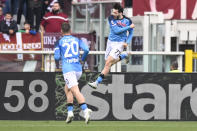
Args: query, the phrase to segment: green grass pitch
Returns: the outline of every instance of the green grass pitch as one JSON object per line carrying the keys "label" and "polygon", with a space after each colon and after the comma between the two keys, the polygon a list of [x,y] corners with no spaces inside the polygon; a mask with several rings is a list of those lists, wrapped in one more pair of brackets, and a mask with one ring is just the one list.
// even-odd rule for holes
{"label": "green grass pitch", "polygon": [[87,125],[82,121],[75,121],[70,124],[67,124],[63,121],[9,121],[5,121],[1,120],[0,123],[0,131],[197,131],[197,122],[176,122],[154,121],[156,122],[150,121],[101,121],[92,121]]}

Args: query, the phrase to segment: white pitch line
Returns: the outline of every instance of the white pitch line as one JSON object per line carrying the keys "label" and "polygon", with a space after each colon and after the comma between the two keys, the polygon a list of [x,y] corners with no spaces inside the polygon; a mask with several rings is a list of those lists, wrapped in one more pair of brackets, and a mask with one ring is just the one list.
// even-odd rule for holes
{"label": "white pitch line", "polygon": [[36,125],[30,124],[32,125],[28,124],[14,124],[16,125],[11,124],[7,125],[3,124],[5,125],[0,125],[0,127],[156,127],[171,128],[175,128],[179,127],[186,128],[197,128],[197,125],[194,125],[190,126],[192,125],[185,126],[181,125],[183,126],[177,125],[91,125],[91,123],[88,125],[87,126],[84,122],[84,125],[72,125],[72,122],[71,124],[67,125],[69,124],[61,125],[49,125],[51,124],[47,125]]}

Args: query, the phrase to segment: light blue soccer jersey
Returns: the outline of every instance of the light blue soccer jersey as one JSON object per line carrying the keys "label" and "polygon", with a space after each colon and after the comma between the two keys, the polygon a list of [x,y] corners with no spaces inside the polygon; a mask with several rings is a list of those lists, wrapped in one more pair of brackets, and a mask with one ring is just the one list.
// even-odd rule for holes
{"label": "light blue soccer jersey", "polygon": [[63,74],[69,72],[74,71],[78,72],[82,71],[82,65],[80,63],[80,48],[84,51],[84,55],[83,53],[81,60],[84,61],[89,52],[89,49],[87,45],[77,38],[71,35],[64,35],[60,40],[56,42],[55,49],[55,51],[54,56],[55,60],[62,60],[62,68]]}
{"label": "light blue soccer jersey", "polygon": [[[123,15],[123,19],[114,19],[114,17],[113,16],[109,16],[108,20],[110,27],[110,33],[108,38],[110,41],[119,42],[127,42],[125,43],[130,44],[131,42],[131,41],[133,34],[133,29],[130,28],[130,26],[132,23],[132,21],[128,18],[124,16]],[[129,35],[127,37],[127,31],[129,31]]]}

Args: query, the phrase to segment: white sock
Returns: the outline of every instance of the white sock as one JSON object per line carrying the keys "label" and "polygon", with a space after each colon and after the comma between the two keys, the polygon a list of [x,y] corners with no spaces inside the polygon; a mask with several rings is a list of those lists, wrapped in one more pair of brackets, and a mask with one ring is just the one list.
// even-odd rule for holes
{"label": "white sock", "polygon": [[73,111],[68,111],[68,114],[73,114]]}
{"label": "white sock", "polygon": [[87,108],[84,110],[83,111],[85,115],[88,111],[88,108]]}

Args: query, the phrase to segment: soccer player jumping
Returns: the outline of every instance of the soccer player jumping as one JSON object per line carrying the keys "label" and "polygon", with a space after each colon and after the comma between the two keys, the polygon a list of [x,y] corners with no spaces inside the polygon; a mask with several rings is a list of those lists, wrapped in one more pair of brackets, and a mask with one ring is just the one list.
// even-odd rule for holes
{"label": "soccer player jumping", "polygon": [[85,59],[89,52],[89,49],[87,45],[77,38],[72,36],[71,34],[70,25],[67,23],[63,23],[61,28],[62,34],[63,32],[63,37],[56,43],[55,47],[55,51],[54,56],[55,60],[62,60],[62,69],[65,82],[65,92],[67,99],[67,107],[68,113],[66,121],[66,123],[68,123],[72,122],[74,116],[73,111],[73,96],[75,96],[80,106],[84,113],[85,123],[88,123],[90,118],[90,113],[91,115],[92,110],[88,108],[86,102],[85,104],[85,99],[83,95],[81,93],[78,87],[78,81],[82,74],[82,66],[80,62],[80,54],[79,50],[80,48],[84,50],[84,54],[82,56],[81,61],[85,61]]}
{"label": "soccer player jumping", "polygon": [[[97,88],[99,83],[101,83],[104,77],[105,76],[109,73],[111,66],[124,59],[126,59],[127,64],[129,60],[128,55],[129,54],[123,53],[121,55],[121,52],[125,49],[123,48],[127,48],[127,45],[130,44],[133,35],[133,31],[134,25],[131,20],[123,15],[123,9],[120,4],[115,4],[113,7],[111,16],[109,16],[108,20],[110,27],[110,33],[108,37],[107,46],[105,54],[105,66],[98,78],[97,78],[95,82],[92,82],[88,83],[88,85],[95,89]],[[127,32],[129,32],[129,34],[127,37]]]}

